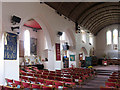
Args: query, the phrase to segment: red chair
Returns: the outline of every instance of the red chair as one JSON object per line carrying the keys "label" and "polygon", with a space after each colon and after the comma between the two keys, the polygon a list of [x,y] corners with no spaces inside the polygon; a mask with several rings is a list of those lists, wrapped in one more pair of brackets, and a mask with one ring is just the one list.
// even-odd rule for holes
{"label": "red chair", "polygon": [[25,72],[21,72],[21,76],[22,75],[26,76],[28,74]]}
{"label": "red chair", "polygon": [[51,73],[55,73],[55,71],[48,71]]}
{"label": "red chair", "polygon": [[118,90],[116,88],[112,87],[100,87],[100,90]]}
{"label": "red chair", "polygon": [[60,82],[54,82],[55,84],[55,89],[60,90],[58,89],[63,90],[68,90],[68,87],[64,87],[64,83]]}
{"label": "red chair", "polygon": [[35,74],[36,72],[37,71],[32,71],[30,72]]}
{"label": "red chair", "polygon": [[105,86],[108,87],[115,87],[117,85],[115,83],[109,82],[105,82]]}
{"label": "red chair", "polygon": [[40,84],[44,84],[44,79],[40,78],[37,78],[37,83]]}
{"label": "red chair", "polygon": [[55,77],[53,76],[48,76],[48,79],[53,80],[55,80]]}
{"label": "red chair", "polygon": [[63,81],[68,82],[73,82],[73,79],[69,78],[64,78]]}
{"label": "red chair", "polygon": [[41,78],[46,79],[48,79],[48,76],[46,75],[41,75]]}
{"label": "red chair", "polygon": [[72,79],[70,79],[64,78],[65,86],[71,87],[75,86],[75,84]]}
{"label": "red chair", "polygon": [[13,86],[13,80],[11,79],[5,78],[7,85],[8,86]]}
{"label": "red chair", "polygon": [[46,72],[43,72],[43,75],[48,75],[50,73]]}
{"label": "red chair", "polygon": [[57,81],[59,82],[55,81],[57,82],[54,82],[56,88],[58,88],[58,86],[64,86],[64,83]]}
{"label": "red chair", "polygon": [[30,89],[31,88],[31,84],[30,83],[22,82],[23,88],[29,88]]}
{"label": "red chair", "polygon": [[33,77],[35,75],[31,73],[27,73],[27,76],[29,76]]}
{"label": "red chair", "polygon": [[45,83],[45,85],[53,85],[53,81],[49,80],[46,80]]}
{"label": "red chair", "polygon": [[120,83],[117,83],[116,86],[118,88],[120,88]]}
{"label": "red chair", "polygon": [[49,73],[50,76],[56,76],[56,74],[54,73]]}
{"label": "red chair", "polygon": [[39,78],[40,76],[40,74],[34,74],[34,78],[35,77]]}
{"label": "red chair", "polygon": [[22,81],[27,82],[29,82],[29,78],[24,76],[21,76]]}
{"label": "red chair", "polygon": [[59,81],[63,81],[63,78],[59,77],[54,78]]}
{"label": "red chair", "polygon": [[64,77],[71,78],[71,75],[64,75]]}
{"label": "red chair", "polygon": [[42,90],[52,90],[54,88],[52,87],[43,85],[42,88]]}
{"label": "red chair", "polygon": [[3,86],[3,90],[14,90],[14,88],[9,86]]}
{"label": "red chair", "polygon": [[108,79],[109,82],[117,82],[117,79]]}
{"label": "red chair", "polygon": [[41,85],[37,84],[31,84],[31,88],[34,89],[41,89]]}
{"label": "red chair", "polygon": [[18,88],[22,88],[22,83],[23,82],[19,81],[14,80],[14,86]]}
{"label": "red chair", "polygon": [[33,83],[36,84],[36,78],[29,78],[29,82],[33,84]]}

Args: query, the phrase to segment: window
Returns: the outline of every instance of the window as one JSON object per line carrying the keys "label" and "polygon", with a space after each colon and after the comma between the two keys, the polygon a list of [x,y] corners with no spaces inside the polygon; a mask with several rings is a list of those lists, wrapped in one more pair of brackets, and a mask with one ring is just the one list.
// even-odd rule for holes
{"label": "window", "polygon": [[107,36],[106,34],[107,38],[106,36],[107,41],[107,45],[113,44],[112,43],[112,35],[111,31],[107,31]]}
{"label": "window", "polygon": [[91,34],[89,37],[89,44],[90,42],[92,46],[93,44],[93,38]]}
{"label": "window", "polygon": [[25,49],[24,53],[25,52],[24,56],[30,56],[30,34],[29,30],[26,30],[24,33],[24,51]]}
{"label": "window", "polygon": [[86,42],[86,35],[85,31],[81,30],[82,34],[82,40],[85,44]]}
{"label": "window", "polygon": [[45,36],[45,49],[48,49],[48,44]]}
{"label": "window", "polygon": [[60,40],[63,41],[65,41],[66,37],[65,38],[66,35],[64,31],[61,37],[60,35]]}
{"label": "window", "polygon": [[118,31],[119,30],[115,29],[113,31],[113,44],[118,44]]}

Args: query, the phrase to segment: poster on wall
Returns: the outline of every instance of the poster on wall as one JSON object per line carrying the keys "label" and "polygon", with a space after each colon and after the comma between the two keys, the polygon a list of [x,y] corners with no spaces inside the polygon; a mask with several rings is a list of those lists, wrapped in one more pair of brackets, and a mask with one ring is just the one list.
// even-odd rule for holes
{"label": "poster on wall", "polygon": [[70,55],[70,61],[75,61],[75,55]]}
{"label": "poster on wall", "polygon": [[61,60],[60,47],[60,43],[57,43],[55,44],[56,48],[56,61],[60,61]]}
{"label": "poster on wall", "polygon": [[33,55],[37,55],[37,39],[35,38],[30,38],[30,46],[31,50],[30,48],[30,54]]}
{"label": "poster on wall", "polygon": [[5,33],[4,46],[4,60],[16,60],[17,58],[17,35],[12,33]]}

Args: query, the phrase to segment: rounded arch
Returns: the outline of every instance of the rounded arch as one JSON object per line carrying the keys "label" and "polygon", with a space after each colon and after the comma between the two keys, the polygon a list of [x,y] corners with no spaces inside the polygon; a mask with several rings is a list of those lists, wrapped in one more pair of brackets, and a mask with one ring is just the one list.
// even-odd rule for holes
{"label": "rounded arch", "polygon": [[75,42],[76,44],[75,40],[76,42],[75,37],[73,33],[70,29],[66,29],[65,32],[68,38],[69,38],[69,42],[71,46],[75,46]]}
{"label": "rounded arch", "polygon": [[85,47],[82,47],[80,50],[80,52],[82,52],[86,55],[88,55],[88,53]]}
{"label": "rounded arch", "polygon": [[[25,22],[32,18],[39,23],[39,24],[43,30],[43,32],[45,36],[48,43],[49,43],[48,48],[49,49],[51,49],[53,45],[52,42],[51,36],[50,36],[49,30],[51,31],[52,32],[50,29],[50,27],[47,22],[44,18],[43,16],[35,17],[37,16],[29,16],[31,17],[24,18],[20,24],[20,29],[21,29]],[[48,31],[48,27],[49,29]]]}

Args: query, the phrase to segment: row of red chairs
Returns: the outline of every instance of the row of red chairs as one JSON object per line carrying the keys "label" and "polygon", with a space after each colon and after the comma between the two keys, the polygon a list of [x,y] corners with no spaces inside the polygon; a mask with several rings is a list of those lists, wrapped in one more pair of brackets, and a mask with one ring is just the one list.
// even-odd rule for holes
{"label": "row of red chairs", "polygon": [[54,88],[56,89],[59,88],[67,89],[67,87],[65,87],[63,82],[54,81],[50,80],[40,79],[38,79],[38,83],[34,83],[26,82],[18,81],[10,79],[7,79],[6,77],[7,86],[14,88],[21,88],[22,89],[27,88],[34,89],[32,88],[37,89],[46,89],[47,88],[49,90],[50,88],[50,90]]}
{"label": "row of red chairs", "polygon": [[[55,81],[56,82],[56,81],[59,82],[59,81],[65,84],[69,84],[70,87],[72,87],[75,86],[76,84],[75,84],[72,79],[68,79],[68,78],[61,78],[61,77],[56,77],[56,79],[55,80],[51,80],[46,78],[33,78],[32,77],[30,78],[30,77],[21,76],[21,81],[24,81],[25,82],[35,83],[35,84],[37,83],[40,82],[40,83],[43,83],[44,82],[44,83],[47,83],[48,81],[53,81],[54,82]],[[82,81],[79,80],[78,82],[81,83]],[[46,81],[47,81],[47,82]]]}
{"label": "row of red chairs", "polygon": [[[82,77],[78,76],[65,75],[62,77],[50,75],[45,75],[35,74],[33,75],[29,75],[32,77],[41,78],[53,80],[58,80],[63,81],[65,79],[63,78],[68,79],[69,79],[73,81],[73,82],[77,82],[79,84],[83,83],[83,81],[85,81],[87,77],[82,78],[84,77],[80,78]],[[21,77],[21,78],[25,76],[28,76],[26,75],[22,76]]]}

